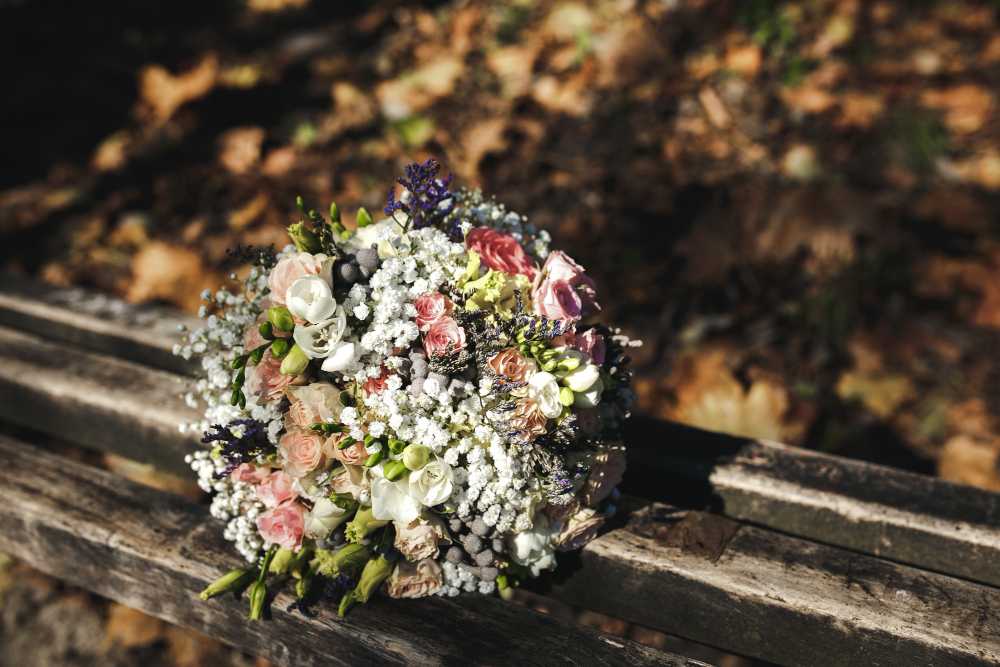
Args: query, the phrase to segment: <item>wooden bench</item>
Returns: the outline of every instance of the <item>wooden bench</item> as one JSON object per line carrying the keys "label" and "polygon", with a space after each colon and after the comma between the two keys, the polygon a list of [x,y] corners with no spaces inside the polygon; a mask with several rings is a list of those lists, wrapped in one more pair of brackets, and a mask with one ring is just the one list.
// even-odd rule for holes
{"label": "wooden bench", "polygon": [[[878,466],[771,443],[744,440],[638,418],[632,424],[622,520],[563,567],[544,595],[737,654],[789,665],[932,664],[994,664],[1000,661],[1000,522],[1000,495]],[[691,660],[560,622],[499,600],[477,596],[402,602],[375,601],[339,621],[325,608],[314,619],[284,611],[292,598],[279,594],[269,623],[245,622],[243,602],[225,598],[201,603],[196,592],[238,560],[204,507],[69,460],[25,442],[51,438],[126,457],[187,476],[183,455],[198,446],[196,434],[182,435],[176,426],[197,414],[179,398],[193,366],[170,355],[178,326],[192,321],[162,308],[137,308],[82,290],[54,290],[10,277],[0,278],[0,420],[26,430],[0,440],[5,465],[0,473],[0,549],[51,574],[161,618],[196,629],[283,664],[395,662],[525,664],[700,664]]]}

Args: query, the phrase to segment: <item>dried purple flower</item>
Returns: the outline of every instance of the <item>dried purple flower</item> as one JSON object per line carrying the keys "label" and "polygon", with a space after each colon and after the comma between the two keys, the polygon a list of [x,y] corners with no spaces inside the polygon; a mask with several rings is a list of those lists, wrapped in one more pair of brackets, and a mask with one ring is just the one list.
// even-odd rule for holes
{"label": "dried purple flower", "polygon": [[396,180],[406,191],[397,201],[394,188],[390,188],[384,213],[392,218],[398,210],[406,214],[408,228],[418,229],[434,225],[450,213],[453,207],[453,195],[448,188],[452,180],[451,175],[444,179],[436,178],[440,167],[439,163],[432,158],[422,163],[411,163],[405,167],[405,176]]}

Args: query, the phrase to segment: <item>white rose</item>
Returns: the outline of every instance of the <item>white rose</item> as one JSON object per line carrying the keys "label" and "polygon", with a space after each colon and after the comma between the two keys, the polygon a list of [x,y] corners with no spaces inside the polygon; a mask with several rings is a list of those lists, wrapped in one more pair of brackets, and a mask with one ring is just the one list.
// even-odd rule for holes
{"label": "white rose", "polygon": [[304,325],[296,326],[293,333],[293,340],[310,359],[325,358],[330,355],[341,340],[346,328],[346,316],[342,308],[338,308],[332,318],[319,322],[314,325]]}
{"label": "white rose", "polygon": [[528,381],[528,397],[535,402],[543,415],[548,418],[556,418],[562,413],[562,406],[559,399],[560,390],[555,376],[547,372],[542,371],[533,374]]}
{"label": "white rose", "polygon": [[322,322],[332,316],[337,306],[329,284],[322,277],[315,275],[310,275],[296,279],[288,289],[285,296],[286,306],[293,316],[312,323]]}
{"label": "white rose", "polygon": [[555,552],[552,542],[552,528],[544,514],[539,513],[534,516],[533,525],[529,530],[521,531],[507,538],[509,553],[514,562],[531,569],[533,576],[538,576],[542,570],[554,569],[556,565]]}
{"label": "white rose", "polygon": [[390,520],[403,524],[408,524],[413,521],[419,516],[421,508],[420,503],[410,495],[408,485],[406,481],[392,482],[381,476],[373,476],[371,480],[370,494],[373,517],[380,520]]}
{"label": "white rose", "polygon": [[328,372],[340,372],[346,369],[350,364],[354,362],[356,354],[356,347],[354,343],[348,342],[341,342],[332,346],[331,350],[321,367],[322,370]]}
{"label": "white rose", "polygon": [[602,394],[604,390],[603,382],[599,378],[586,391],[574,393],[574,406],[582,408],[592,408],[597,406],[600,402]]}
{"label": "white rose", "polygon": [[432,507],[445,501],[451,496],[453,489],[453,476],[451,467],[441,459],[434,458],[418,471],[411,472],[408,479],[410,495],[425,506]]}
{"label": "white rose", "polygon": [[325,538],[335,529],[349,518],[347,511],[339,507],[327,498],[321,498],[315,502],[313,509],[306,513],[304,525],[304,532],[307,537],[316,538]]}
{"label": "white rose", "polygon": [[585,362],[572,371],[566,374],[563,378],[565,385],[575,392],[584,392],[600,380],[599,368],[594,364],[589,362]]}

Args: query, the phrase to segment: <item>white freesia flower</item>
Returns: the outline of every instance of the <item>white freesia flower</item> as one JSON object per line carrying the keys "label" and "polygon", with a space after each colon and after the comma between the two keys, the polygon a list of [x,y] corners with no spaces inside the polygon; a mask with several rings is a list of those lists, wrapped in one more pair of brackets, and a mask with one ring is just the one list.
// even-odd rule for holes
{"label": "white freesia flower", "polygon": [[533,575],[537,577],[542,570],[554,569],[556,565],[555,552],[552,542],[552,528],[544,514],[539,513],[534,516],[533,525],[529,530],[521,531],[507,538],[510,556],[517,564],[530,568]]}
{"label": "white freesia flower", "polygon": [[356,345],[351,342],[339,342],[332,346],[331,350],[320,368],[327,372],[340,372],[345,370],[350,364],[354,362],[356,355]]}
{"label": "white freesia flower", "polygon": [[403,481],[392,482],[377,474],[373,471],[370,490],[372,513],[375,518],[381,520],[391,520],[403,524],[408,524],[419,516],[421,508],[419,501],[411,496],[407,482]]}
{"label": "white freesia flower", "polygon": [[296,279],[288,289],[285,296],[286,305],[293,316],[311,323],[321,322],[331,317],[337,307],[337,303],[333,296],[330,286],[322,277],[315,275],[310,275]]}
{"label": "white freesia flower", "polygon": [[453,475],[451,467],[440,458],[434,458],[419,470],[409,474],[409,494],[425,506],[432,507],[444,502],[451,496],[453,489]]}
{"label": "white freesia flower", "polygon": [[347,511],[335,504],[327,498],[320,498],[315,503],[312,509],[305,515],[304,530],[306,536],[314,538],[325,538],[335,529],[349,518]]}
{"label": "white freesia flower", "polygon": [[346,327],[346,316],[342,308],[338,308],[332,317],[312,325],[304,325],[296,326],[293,333],[293,339],[308,357],[312,359],[325,358],[329,356],[341,341]]}
{"label": "white freesia flower", "polygon": [[535,372],[528,380],[528,397],[535,402],[543,415],[548,418],[556,418],[562,413],[562,406],[559,399],[560,390],[555,376],[547,372]]}
{"label": "white freesia flower", "polygon": [[599,368],[594,364],[590,362],[583,362],[575,369],[565,374],[563,378],[565,385],[575,392],[586,392],[595,382],[599,381]]}
{"label": "white freesia flower", "polygon": [[603,382],[599,378],[589,388],[582,392],[578,392],[574,393],[574,406],[584,408],[592,408],[597,406],[600,402],[604,387]]}

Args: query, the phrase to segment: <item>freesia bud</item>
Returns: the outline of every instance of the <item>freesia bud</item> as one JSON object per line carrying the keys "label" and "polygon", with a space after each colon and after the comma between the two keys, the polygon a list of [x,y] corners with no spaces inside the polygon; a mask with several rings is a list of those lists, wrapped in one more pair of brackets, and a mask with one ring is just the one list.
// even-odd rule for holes
{"label": "freesia bud", "polygon": [[406,468],[412,471],[420,470],[426,465],[429,460],[430,455],[430,451],[428,447],[421,445],[412,444],[403,449],[402,462]]}
{"label": "freesia bud", "polygon": [[288,233],[291,239],[299,251],[314,254],[321,252],[322,248],[320,243],[314,232],[306,227],[302,221],[288,226]]}
{"label": "freesia bud", "polygon": [[262,581],[255,581],[251,586],[249,590],[249,599],[250,603],[249,620],[259,620],[263,617],[263,613],[267,595],[267,591],[266,584]]}
{"label": "freesia bud", "polygon": [[357,574],[371,556],[371,551],[366,545],[350,543],[333,552],[317,548],[311,566],[317,573],[327,577],[335,577],[341,574],[351,576]]}
{"label": "freesia bud", "polygon": [[268,322],[275,328],[279,330],[288,332],[293,330],[295,325],[294,320],[289,310],[283,306],[275,306],[268,309]]}
{"label": "freesia bud", "polygon": [[306,369],[309,363],[309,359],[298,345],[295,343],[287,353],[280,367],[280,372],[285,375],[299,375]]}
{"label": "freesia bud", "polygon": [[356,217],[357,228],[363,228],[371,225],[373,222],[372,218],[368,211],[363,207],[358,209]]}
{"label": "freesia bud", "polygon": [[207,586],[199,595],[202,600],[206,600],[229,591],[237,591],[244,587],[253,579],[254,575],[253,569],[233,569]]}
{"label": "freesia bud", "polygon": [[272,343],[270,347],[270,351],[275,358],[282,358],[289,351],[290,347],[288,340],[284,338],[277,338]]}
{"label": "freesia bud", "polygon": [[570,388],[566,387],[560,388],[559,400],[562,405],[567,407],[573,405],[575,398],[574,392]]}
{"label": "freesia bud", "polygon": [[341,218],[339,208],[335,202],[331,202],[329,210],[329,215],[331,222],[336,223],[341,223]]}
{"label": "freesia bud", "polygon": [[384,471],[385,478],[391,481],[396,481],[409,472],[407,466],[401,461],[392,461],[384,466]]}
{"label": "freesia bud", "polygon": [[354,603],[366,603],[377,588],[391,575],[394,563],[383,555],[379,555],[366,563],[357,585],[354,590],[348,593],[343,597],[339,606],[338,612],[341,618]]}
{"label": "freesia bud", "polygon": [[358,510],[353,519],[345,526],[345,536],[348,541],[354,543],[360,542],[364,539],[371,533],[390,522],[386,520],[375,519],[371,507],[367,507]]}
{"label": "freesia bud", "polygon": [[269,565],[268,571],[272,574],[283,574],[288,571],[290,565],[295,557],[295,553],[290,549],[282,547],[276,551]]}

